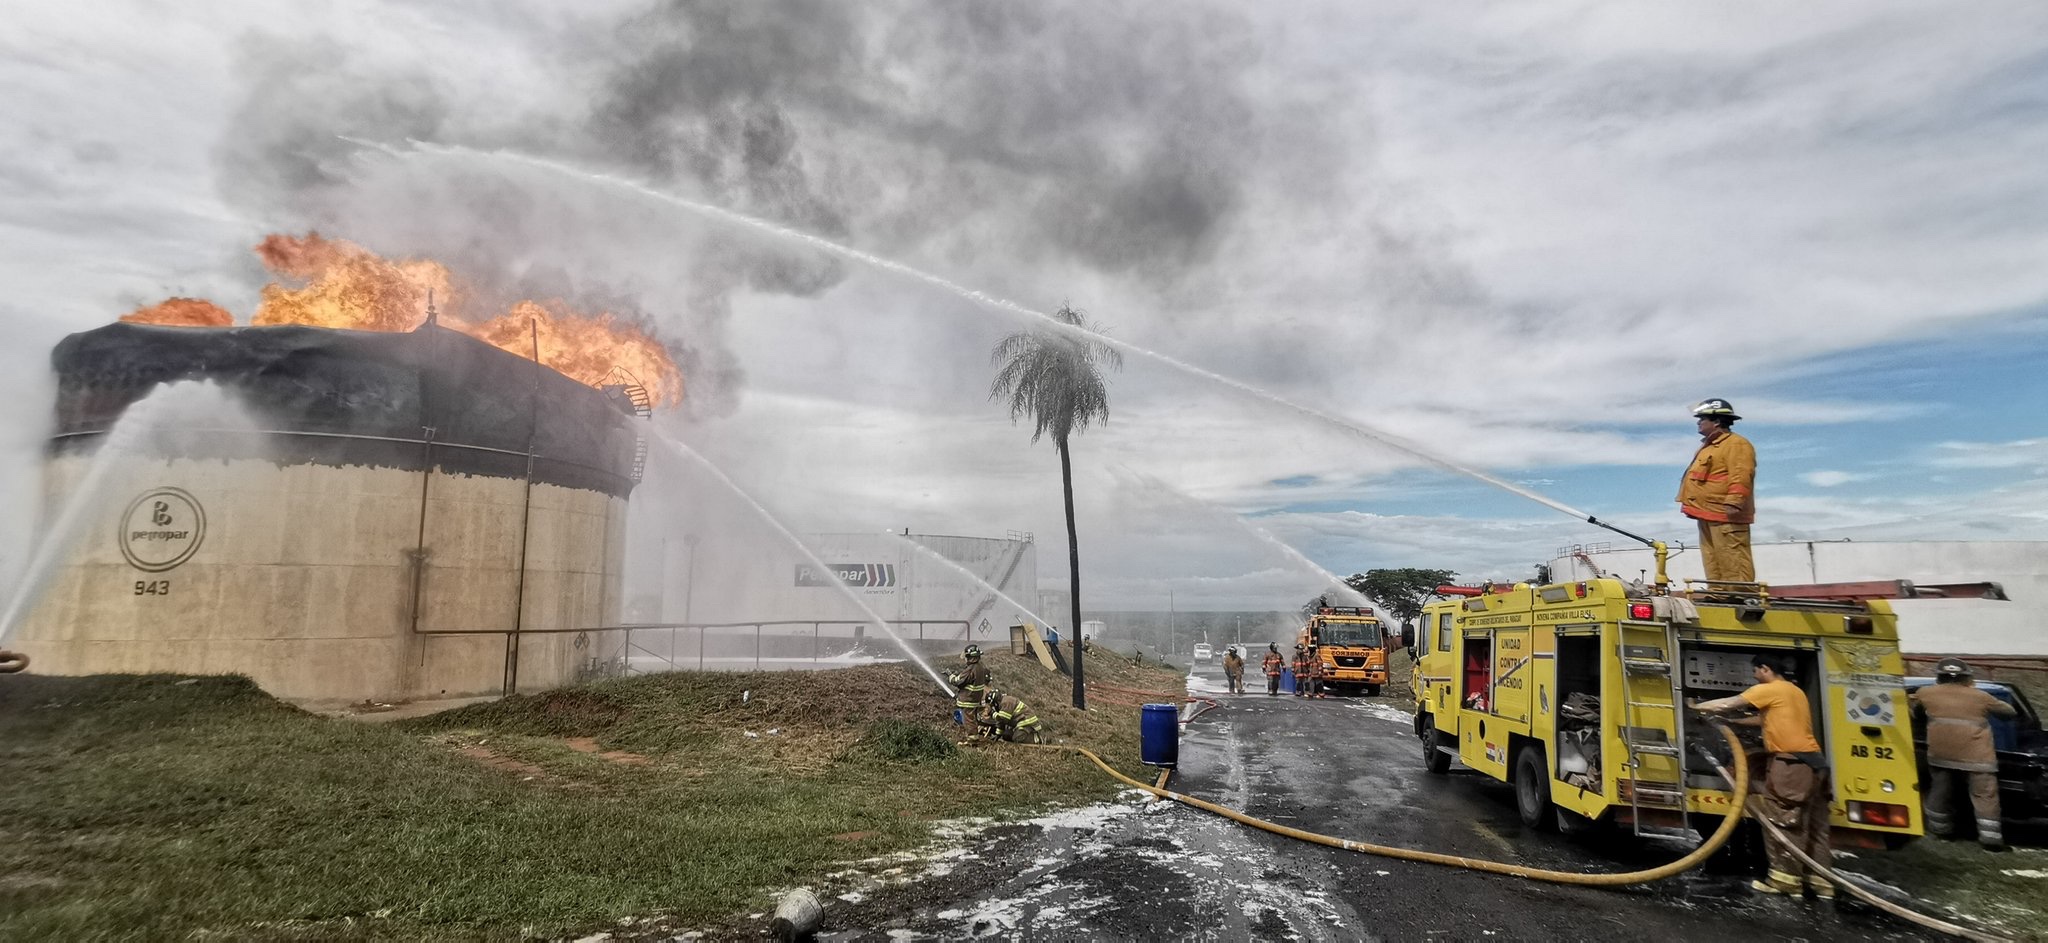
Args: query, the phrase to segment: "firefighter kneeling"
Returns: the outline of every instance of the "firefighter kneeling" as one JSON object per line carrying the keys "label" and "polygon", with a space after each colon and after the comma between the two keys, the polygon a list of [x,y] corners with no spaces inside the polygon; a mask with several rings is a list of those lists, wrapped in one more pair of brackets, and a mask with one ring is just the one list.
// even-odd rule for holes
{"label": "firefighter kneeling", "polygon": [[1021,743],[1041,743],[1045,740],[1042,724],[1038,716],[1019,698],[989,689],[984,696],[982,707],[976,718],[980,735],[987,739]]}

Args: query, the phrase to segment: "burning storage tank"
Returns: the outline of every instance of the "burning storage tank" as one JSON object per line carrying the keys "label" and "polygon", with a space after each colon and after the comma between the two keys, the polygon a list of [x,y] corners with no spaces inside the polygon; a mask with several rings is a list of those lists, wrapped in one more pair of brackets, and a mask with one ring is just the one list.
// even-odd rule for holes
{"label": "burning storage tank", "polygon": [[[276,695],[308,703],[446,697],[548,688],[615,664],[622,653],[614,633],[582,630],[617,624],[626,508],[646,453],[635,420],[649,407],[646,392],[628,384],[598,388],[431,321],[414,331],[390,333],[297,326],[171,327],[121,323],[69,336],[52,353],[59,384],[56,431],[46,454],[45,508],[61,508],[82,488],[87,515],[68,554],[11,643],[50,675],[119,672],[245,673]],[[153,392],[178,381],[209,381],[240,402],[248,423],[181,422],[176,433],[132,435],[115,423]]]}

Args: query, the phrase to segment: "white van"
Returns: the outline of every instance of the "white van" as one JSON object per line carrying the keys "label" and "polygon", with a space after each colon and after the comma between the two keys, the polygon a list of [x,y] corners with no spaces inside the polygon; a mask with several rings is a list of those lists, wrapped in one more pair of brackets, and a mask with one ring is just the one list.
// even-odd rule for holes
{"label": "white van", "polygon": [[1203,663],[1209,662],[1213,656],[1213,650],[1211,645],[1205,642],[1196,644],[1193,649],[1193,656],[1195,661]]}

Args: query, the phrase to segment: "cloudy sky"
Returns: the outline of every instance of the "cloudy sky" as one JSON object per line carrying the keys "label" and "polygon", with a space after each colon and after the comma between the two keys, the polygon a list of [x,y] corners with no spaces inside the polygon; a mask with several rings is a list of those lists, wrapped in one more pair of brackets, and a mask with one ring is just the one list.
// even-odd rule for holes
{"label": "cloudy sky", "polygon": [[[1026,321],[922,281],[731,225],[615,181],[798,228],[1040,311],[1071,302],[1120,339],[1365,426],[1649,534],[1689,536],[1670,499],[1694,441],[1687,407],[1707,395],[1734,400],[1761,455],[1759,537],[2048,539],[2048,8],[2039,4],[1173,3],[758,0],[577,3],[192,2],[107,2],[19,8],[0,37],[0,99],[12,138],[0,153],[1,391],[15,403],[0,494],[33,516],[34,455],[49,407],[48,344],[170,295],[205,296],[246,314],[264,279],[248,249],[266,233],[319,229],[393,255],[430,255],[504,291],[573,299],[645,319],[677,351],[692,384],[689,406],[663,420],[801,530],[1041,535],[1050,577],[1063,533],[1056,454],[987,399],[990,346]],[[1112,381],[1112,421],[1076,440],[1076,486],[1091,607],[1158,608],[1171,585],[1184,608],[1291,607],[1318,579],[1268,543],[1263,530],[1339,574],[1380,566],[1445,566],[1471,577],[1520,576],[1564,545],[1616,539],[1557,512],[1157,360],[1133,354]],[[674,501],[728,501],[702,485]]]}

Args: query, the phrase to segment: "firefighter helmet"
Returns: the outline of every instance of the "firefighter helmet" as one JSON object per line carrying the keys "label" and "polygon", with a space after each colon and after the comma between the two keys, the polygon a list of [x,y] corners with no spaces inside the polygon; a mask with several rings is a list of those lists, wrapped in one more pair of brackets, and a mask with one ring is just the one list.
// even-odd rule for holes
{"label": "firefighter helmet", "polygon": [[996,706],[1001,696],[1000,693],[991,687],[985,691],[982,699],[984,706]]}
{"label": "firefighter helmet", "polygon": [[1274,653],[1278,653],[1277,644],[1273,642],[1269,642],[1269,651]]}
{"label": "firefighter helmet", "polygon": [[1961,681],[1973,677],[1973,672],[1969,665],[1958,657],[1945,657],[1938,662],[1936,668],[1937,679],[1944,682]]}
{"label": "firefighter helmet", "polygon": [[1719,398],[1710,398],[1700,402],[1691,411],[1696,418],[1723,420],[1733,422],[1742,418],[1737,414],[1729,401]]}
{"label": "firefighter helmet", "polygon": [[977,644],[971,644],[965,648],[964,654],[967,660],[973,661],[980,658],[982,653]]}

